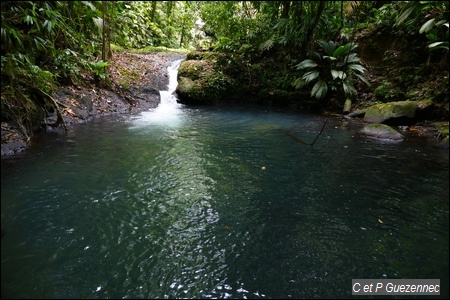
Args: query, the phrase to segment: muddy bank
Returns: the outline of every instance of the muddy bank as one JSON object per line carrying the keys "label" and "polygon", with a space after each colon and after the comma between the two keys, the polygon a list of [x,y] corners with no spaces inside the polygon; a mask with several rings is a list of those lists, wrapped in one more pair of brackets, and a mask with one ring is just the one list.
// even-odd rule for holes
{"label": "muddy bank", "polygon": [[[168,75],[167,68],[173,61],[184,58],[184,54],[177,53],[161,52],[142,54],[137,54],[125,52],[114,53],[108,70],[109,81],[98,85],[93,84],[64,86],[55,91],[52,96],[57,102],[60,108],[64,123],[55,128],[43,124],[42,131],[64,131],[64,126],[88,121],[101,116],[116,114],[135,113],[158,106],[160,99],[159,91],[165,90],[168,83]],[[1,122],[1,158],[6,157],[26,151],[27,147],[34,141],[32,136],[29,141],[16,129],[9,123]],[[57,114],[54,112],[44,120],[45,124],[53,124],[57,119]]]}

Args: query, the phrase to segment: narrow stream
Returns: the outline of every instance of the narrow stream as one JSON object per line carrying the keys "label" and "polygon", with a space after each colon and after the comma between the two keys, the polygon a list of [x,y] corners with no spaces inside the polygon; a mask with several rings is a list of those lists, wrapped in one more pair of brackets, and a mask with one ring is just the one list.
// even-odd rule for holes
{"label": "narrow stream", "polygon": [[308,142],[313,141],[325,122],[323,116],[245,107],[188,107],[177,103],[174,93],[179,60],[169,69],[170,79],[168,90],[161,92],[161,104],[156,108],[138,115],[107,117],[71,127],[67,136],[51,135],[23,155],[1,161],[1,228],[7,233],[2,237],[1,298],[351,298],[351,280],[358,278],[421,278],[442,280],[441,298],[448,298],[449,266],[449,151],[434,148],[421,138],[408,138],[397,144],[381,144],[359,135],[355,127],[338,120],[329,120],[323,133],[312,147],[296,142],[286,132]]}

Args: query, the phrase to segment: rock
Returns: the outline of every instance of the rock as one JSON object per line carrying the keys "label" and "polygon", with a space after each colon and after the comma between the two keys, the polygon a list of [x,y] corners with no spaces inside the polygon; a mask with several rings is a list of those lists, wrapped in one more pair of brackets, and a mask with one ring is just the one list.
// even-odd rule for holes
{"label": "rock", "polygon": [[352,101],[350,99],[346,99],[345,102],[343,110],[343,114],[348,114],[350,112],[352,104]]}
{"label": "rock", "polygon": [[366,109],[358,109],[360,110],[356,110],[347,114],[348,117],[363,117],[365,115],[366,111]]}
{"label": "rock", "polygon": [[[67,126],[77,123],[84,122],[97,117],[114,114],[134,113],[156,107],[160,101],[159,91],[167,88],[168,81],[167,68],[173,61],[184,58],[186,54],[158,52],[143,54],[133,54],[125,52],[113,56],[113,63],[109,74],[111,82],[116,82],[116,88],[106,87],[99,87],[88,81],[79,86],[60,86],[51,96],[61,105],[60,111]],[[23,136],[9,124],[2,122],[2,134],[1,157],[14,155],[26,151],[29,145]],[[48,124],[56,121],[56,112],[50,113],[43,121]],[[52,131],[60,129],[47,126],[46,131]],[[128,87],[121,87],[126,83]]]}
{"label": "rock", "polygon": [[422,112],[430,108],[434,103],[430,100],[416,101],[412,101],[406,100],[408,101],[387,102],[389,103],[376,104],[367,108],[364,115],[364,121],[370,123],[381,123],[392,124],[397,123],[405,124],[412,123],[416,121],[414,118],[418,112]]}
{"label": "rock", "polygon": [[449,150],[449,137],[447,136],[446,138],[441,141],[437,144],[434,146],[437,148],[446,149],[444,150]]}
{"label": "rock", "polygon": [[391,127],[387,125],[383,124],[370,124],[368,125],[367,125],[360,131],[361,133],[374,138],[382,140],[395,141],[402,141],[404,136]]}
{"label": "rock", "polygon": [[205,93],[203,90],[204,88],[200,85],[198,81],[195,81],[190,78],[186,77],[178,77],[178,85],[176,89],[176,93],[180,102],[184,104],[201,104],[208,103],[209,99],[207,98]]}
{"label": "rock", "polygon": [[180,103],[187,104],[204,104],[217,102],[230,95],[231,79],[223,74],[224,73],[215,70],[214,66],[216,59],[212,56],[200,60],[188,59],[182,62],[178,71],[178,84],[176,91]]}

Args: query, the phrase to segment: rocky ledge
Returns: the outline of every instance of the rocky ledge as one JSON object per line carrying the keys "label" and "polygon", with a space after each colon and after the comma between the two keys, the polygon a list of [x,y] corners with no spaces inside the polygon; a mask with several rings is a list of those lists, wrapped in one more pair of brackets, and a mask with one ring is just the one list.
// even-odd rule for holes
{"label": "rocky ledge", "polygon": [[[43,121],[42,131],[64,130],[63,126],[69,126],[76,123],[85,122],[101,116],[114,114],[135,113],[156,107],[160,101],[159,91],[165,90],[168,83],[168,75],[167,68],[173,61],[184,58],[185,54],[170,52],[158,52],[143,54],[137,54],[125,52],[114,53],[107,71],[110,82],[100,85],[78,85],[62,86],[51,95],[58,105],[64,121],[56,128],[46,125],[54,123],[57,119],[56,112],[46,117]],[[1,158],[24,152],[33,140],[33,136],[28,140],[11,124],[1,121]]]}

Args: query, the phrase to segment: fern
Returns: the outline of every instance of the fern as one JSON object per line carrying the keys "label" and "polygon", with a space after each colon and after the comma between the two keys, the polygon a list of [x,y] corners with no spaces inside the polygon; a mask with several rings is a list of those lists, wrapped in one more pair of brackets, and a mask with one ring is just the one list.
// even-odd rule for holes
{"label": "fern", "polygon": [[260,45],[259,48],[260,51],[269,51],[274,45],[274,40],[271,38],[267,40]]}

